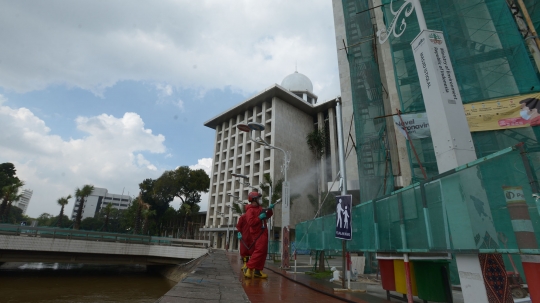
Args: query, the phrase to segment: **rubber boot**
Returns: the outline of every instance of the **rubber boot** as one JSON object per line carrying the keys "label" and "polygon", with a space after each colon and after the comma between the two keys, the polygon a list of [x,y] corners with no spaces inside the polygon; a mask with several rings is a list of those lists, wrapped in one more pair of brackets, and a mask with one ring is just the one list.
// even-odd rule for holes
{"label": "rubber boot", "polygon": [[244,257],[242,258],[243,262],[243,265],[241,269],[243,272],[244,270],[247,266],[247,262],[249,261],[249,257]]}
{"label": "rubber boot", "polygon": [[253,274],[252,275],[256,278],[260,278],[264,279],[268,277],[269,276],[261,271],[263,270],[252,270]]}
{"label": "rubber boot", "polygon": [[253,278],[254,272],[255,270],[250,269],[246,267],[244,270],[244,277],[249,279]]}

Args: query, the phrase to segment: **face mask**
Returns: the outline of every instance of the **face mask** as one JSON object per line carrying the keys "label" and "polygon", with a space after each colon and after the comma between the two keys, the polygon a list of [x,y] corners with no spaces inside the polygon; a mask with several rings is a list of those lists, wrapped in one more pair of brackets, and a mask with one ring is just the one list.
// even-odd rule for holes
{"label": "face mask", "polygon": [[258,198],[257,201],[258,204],[261,205],[262,205],[262,199]]}
{"label": "face mask", "polygon": [[520,111],[520,115],[523,119],[528,120],[532,117],[527,113],[530,112],[526,109],[525,109]]}

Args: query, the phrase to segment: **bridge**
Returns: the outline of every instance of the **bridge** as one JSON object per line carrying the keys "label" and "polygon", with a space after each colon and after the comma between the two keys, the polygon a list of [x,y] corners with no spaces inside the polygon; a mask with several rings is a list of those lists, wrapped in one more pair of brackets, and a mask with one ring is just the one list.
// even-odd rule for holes
{"label": "bridge", "polygon": [[109,264],[171,265],[180,264],[204,256],[208,252],[209,240],[197,240],[181,239],[90,231],[43,227],[33,227],[5,224],[0,224],[0,263],[7,262],[39,262],[62,263]]}

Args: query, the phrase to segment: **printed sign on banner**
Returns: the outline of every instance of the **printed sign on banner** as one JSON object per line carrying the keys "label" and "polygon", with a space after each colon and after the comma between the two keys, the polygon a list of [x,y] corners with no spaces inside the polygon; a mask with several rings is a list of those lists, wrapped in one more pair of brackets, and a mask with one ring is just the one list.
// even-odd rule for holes
{"label": "printed sign on banner", "polygon": [[[427,138],[431,136],[427,114],[425,113],[417,113],[415,114],[402,114],[401,117],[394,115],[393,118],[397,130],[407,139],[407,134],[404,129],[406,129],[411,139]],[[403,123],[401,122],[403,119]]]}
{"label": "printed sign on banner", "polygon": [[352,240],[352,222],[351,218],[352,199],[352,195],[345,195],[343,196],[336,196],[336,233],[335,237],[339,239],[346,240]]}

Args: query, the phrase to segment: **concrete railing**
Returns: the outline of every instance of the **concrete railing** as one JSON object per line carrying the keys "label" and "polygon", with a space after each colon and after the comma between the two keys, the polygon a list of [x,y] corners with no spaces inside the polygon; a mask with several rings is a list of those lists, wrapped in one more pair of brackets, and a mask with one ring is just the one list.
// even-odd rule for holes
{"label": "concrete railing", "polygon": [[50,238],[57,239],[80,240],[90,241],[111,242],[137,244],[157,245],[166,246],[191,247],[207,248],[210,244],[210,240],[201,240],[183,239],[163,237],[155,237],[139,235],[115,233],[78,230],[60,228],[42,227],[34,227],[6,224],[0,224],[0,235],[13,235],[29,237]]}

